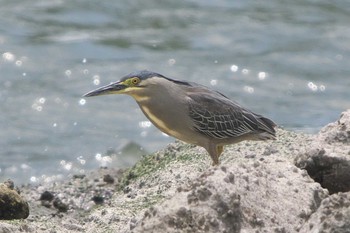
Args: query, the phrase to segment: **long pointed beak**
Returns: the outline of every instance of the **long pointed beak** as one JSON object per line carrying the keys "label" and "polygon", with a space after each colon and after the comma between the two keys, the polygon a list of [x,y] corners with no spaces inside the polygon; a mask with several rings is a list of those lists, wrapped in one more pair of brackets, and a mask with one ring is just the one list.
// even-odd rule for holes
{"label": "long pointed beak", "polygon": [[101,87],[91,91],[83,95],[83,97],[87,97],[103,95],[113,94],[117,94],[122,93],[121,91],[128,87],[121,82],[116,82],[108,85],[104,86]]}

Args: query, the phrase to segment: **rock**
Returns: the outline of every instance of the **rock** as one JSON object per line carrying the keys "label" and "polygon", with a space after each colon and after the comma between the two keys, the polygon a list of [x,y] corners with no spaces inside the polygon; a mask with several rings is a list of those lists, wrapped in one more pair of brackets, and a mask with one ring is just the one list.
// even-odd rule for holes
{"label": "rock", "polygon": [[0,185],[0,219],[6,220],[19,219],[24,219],[28,217],[29,215],[29,207],[27,202],[14,190],[14,187],[13,182],[8,181]]}
{"label": "rock", "polygon": [[321,205],[302,228],[299,232],[302,233],[317,233],[321,232],[326,233],[335,233],[333,232],[342,233],[350,233],[350,192],[347,193],[340,193],[332,195],[321,202]]}
{"label": "rock", "polygon": [[[340,233],[350,232],[350,156],[350,109],[341,114],[340,118],[337,122],[329,124],[323,128],[315,138],[313,142],[306,151],[298,155],[295,160],[295,163],[298,167],[306,169],[311,178],[322,185],[324,188],[328,189],[331,196],[323,200],[320,207],[313,213],[300,231],[301,232],[336,232]],[[339,192],[347,192],[345,193],[337,193]]]}
{"label": "rock", "polygon": [[297,232],[304,221],[318,208],[322,199],[328,196],[328,192],[321,188],[319,184],[310,182],[310,178],[304,176],[300,170],[283,162],[276,162],[268,158],[264,162],[251,161],[243,164],[238,163],[219,168],[211,168],[201,174],[186,187],[184,187],[170,199],[158,205],[153,206],[146,211],[143,217],[137,224],[133,223],[132,232],[235,232],[253,232],[258,230],[262,232]]}
{"label": "rock", "polygon": [[86,175],[84,174],[74,174],[73,177],[73,179],[82,179],[86,177]]}
{"label": "rock", "polygon": [[[8,224],[0,223],[0,232],[77,232],[210,232],[273,232],[277,233],[292,232],[349,232],[350,219],[348,181],[348,162],[350,154],[349,139],[350,111],[343,113],[340,120],[325,127],[316,135],[308,135],[277,129],[277,141],[261,142],[243,142],[227,147],[220,158],[221,166],[213,167],[205,149],[180,142],[172,143],[164,149],[153,154],[145,156],[134,166],[126,171],[107,168],[95,170],[88,174],[82,174],[57,182],[50,182],[34,186],[28,185],[21,189],[21,194],[30,202],[31,214],[28,219]],[[39,198],[47,190],[54,194],[54,201],[50,201],[43,195],[49,208],[42,206]],[[64,212],[56,212],[60,202],[65,204]],[[6,188],[15,186],[8,182]]]}
{"label": "rock", "polygon": [[3,183],[10,189],[13,190],[15,188],[14,183],[12,180],[9,179]]}
{"label": "rock", "polygon": [[337,122],[331,123],[326,126],[322,129],[321,130],[319,134],[319,138],[323,141],[329,144],[339,143],[344,144],[349,143],[350,141],[350,109],[341,114],[340,118]]}
{"label": "rock", "polygon": [[104,200],[105,199],[101,196],[97,195],[92,197],[92,202],[93,200],[95,204],[99,204],[99,205],[103,204]]}
{"label": "rock", "polygon": [[107,175],[104,175],[103,180],[105,182],[108,184],[113,184],[115,181],[113,177],[109,174],[105,174]]}
{"label": "rock", "polygon": [[3,233],[10,233],[14,232],[12,233],[19,232],[17,231],[18,229],[19,228],[11,224],[4,222],[0,222],[0,232]]}
{"label": "rock", "polygon": [[62,202],[60,198],[56,197],[53,201],[53,206],[60,212],[67,212],[69,208],[67,204]]}
{"label": "rock", "polygon": [[47,201],[51,202],[54,198],[54,196],[51,192],[47,191],[44,191],[41,195],[39,200],[43,201]]}
{"label": "rock", "polygon": [[323,187],[328,189],[331,194],[339,192],[345,192],[350,191],[350,123],[350,110],[342,113],[341,117],[337,122],[328,124],[320,132],[315,138],[312,144],[308,147],[306,151],[298,155],[294,163],[299,167],[307,170],[309,175],[317,182],[319,182]]}

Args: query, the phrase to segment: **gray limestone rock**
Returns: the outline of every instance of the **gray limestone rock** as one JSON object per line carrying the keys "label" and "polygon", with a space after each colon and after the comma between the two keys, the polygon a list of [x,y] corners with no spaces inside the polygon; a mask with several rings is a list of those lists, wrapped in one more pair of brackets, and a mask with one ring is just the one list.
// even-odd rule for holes
{"label": "gray limestone rock", "polygon": [[201,174],[191,182],[183,187],[171,198],[158,205],[153,206],[146,211],[142,219],[131,227],[133,232],[137,233],[142,232],[247,232],[297,232],[303,223],[319,206],[322,199],[328,196],[328,192],[315,183],[299,169],[284,162],[277,162],[273,159],[267,159],[261,162],[251,160],[246,163],[232,164],[218,168],[211,168]]}
{"label": "gray limestone rock", "polygon": [[[63,181],[45,183],[36,187],[29,185],[21,188],[21,195],[26,197],[32,210],[28,219],[5,222],[0,222],[0,232],[89,232],[93,233],[116,232],[126,233],[151,232],[240,232],[244,233],[257,232],[299,232],[303,233],[330,232],[350,232],[349,160],[350,154],[349,140],[350,110],[347,110],[337,122],[329,124],[316,135],[308,135],[277,129],[277,141],[261,142],[244,142],[226,147],[220,159],[221,165],[213,168],[205,149],[180,142],[173,143],[161,151],[143,157],[136,165],[124,172],[108,169],[95,171],[90,174],[74,176]],[[69,206],[65,211],[58,212],[53,203],[56,197]],[[14,192],[11,182],[3,186]]]}
{"label": "gray limestone rock", "polygon": [[302,233],[317,233],[321,232],[326,233],[350,233],[350,193],[348,192],[346,193],[342,193],[334,194],[325,199],[321,203],[321,205],[302,228],[299,232]]}
{"label": "gray limestone rock", "polygon": [[307,170],[309,175],[317,182],[319,182],[323,187],[328,189],[331,194],[339,192],[346,192],[350,191],[350,110],[342,113],[340,118],[337,122],[331,123],[324,127],[316,137],[305,152],[298,155],[295,160],[295,164],[299,167]]}

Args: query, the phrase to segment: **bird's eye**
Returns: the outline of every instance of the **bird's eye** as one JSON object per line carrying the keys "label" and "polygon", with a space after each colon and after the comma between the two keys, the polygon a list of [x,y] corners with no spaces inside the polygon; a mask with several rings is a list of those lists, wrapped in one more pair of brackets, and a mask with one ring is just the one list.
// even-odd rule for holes
{"label": "bird's eye", "polygon": [[141,80],[137,77],[135,77],[131,79],[131,83],[134,85],[137,85],[140,81]]}

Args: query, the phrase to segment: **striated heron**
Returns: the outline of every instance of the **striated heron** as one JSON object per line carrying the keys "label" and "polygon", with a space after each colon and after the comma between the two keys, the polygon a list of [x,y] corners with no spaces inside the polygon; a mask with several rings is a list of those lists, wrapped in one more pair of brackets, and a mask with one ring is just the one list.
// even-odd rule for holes
{"label": "striated heron", "polygon": [[276,135],[274,128],[277,124],[262,115],[256,114],[234,102],[219,92],[210,89],[202,85],[193,82],[189,82],[171,79],[157,73],[149,71],[141,71],[126,75],[121,80],[99,88],[84,95],[86,97],[113,94],[128,94],[134,98],[145,115],[155,126],[165,133],[188,143],[194,144],[205,148],[213,161],[213,165],[219,165],[219,157],[223,151],[225,145],[236,143],[245,140],[260,140],[275,139]]}

